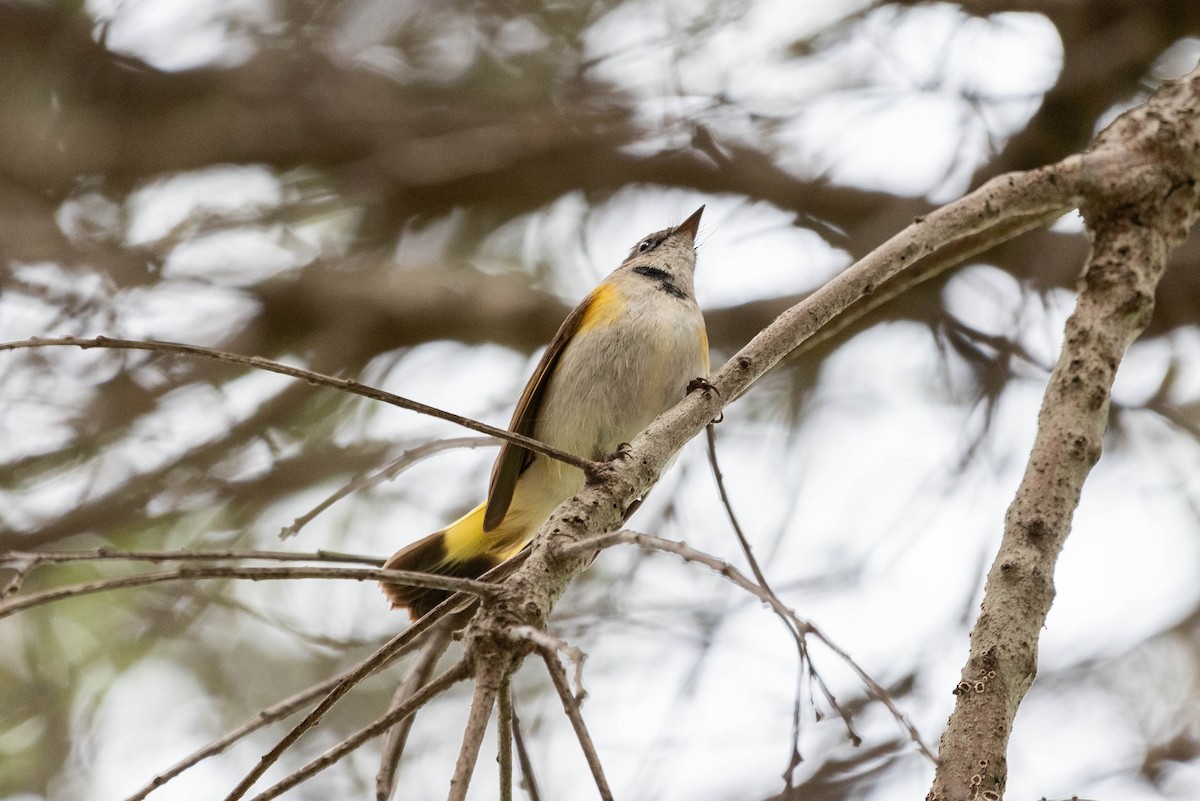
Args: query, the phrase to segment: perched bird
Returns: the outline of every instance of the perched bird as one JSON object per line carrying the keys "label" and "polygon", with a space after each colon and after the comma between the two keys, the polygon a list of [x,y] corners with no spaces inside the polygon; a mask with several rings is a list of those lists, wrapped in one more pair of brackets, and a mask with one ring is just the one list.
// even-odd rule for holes
{"label": "perched bird", "polygon": [[[508,428],[557,448],[593,460],[605,459],[683,397],[691,381],[708,374],[709,356],[705,324],[694,296],[695,241],[703,206],[681,224],[646,236],[634,246],[622,264],[584,298],[560,326],[525,387]],[[582,489],[585,479],[582,470],[505,441],[493,467],[487,501],[447,527],[396,552],[384,567],[474,578],[520,551],[559,504]],[[445,592],[384,583],[383,589],[395,608],[406,608],[415,619],[449,596]]]}

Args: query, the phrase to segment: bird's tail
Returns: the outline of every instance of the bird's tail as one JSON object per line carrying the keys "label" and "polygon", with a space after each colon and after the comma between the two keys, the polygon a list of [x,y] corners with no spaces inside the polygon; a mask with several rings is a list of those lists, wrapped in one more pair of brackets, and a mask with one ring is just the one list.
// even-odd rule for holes
{"label": "bird's tail", "polygon": [[[445,529],[418,540],[397,552],[384,564],[385,569],[407,570],[466,578],[476,578],[501,562],[508,555],[494,552],[494,531],[484,535],[483,521],[486,504],[482,504]],[[395,608],[408,610],[414,620],[431,610],[448,597],[451,592],[387,583],[382,583],[382,589]]]}

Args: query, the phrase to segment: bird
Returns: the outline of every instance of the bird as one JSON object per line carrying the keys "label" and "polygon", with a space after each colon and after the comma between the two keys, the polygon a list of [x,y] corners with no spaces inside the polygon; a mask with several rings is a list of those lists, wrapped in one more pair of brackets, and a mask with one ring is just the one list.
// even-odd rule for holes
{"label": "bird", "polygon": [[[705,323],[694,294],[695,243],[704,205],[681,223],[639,239],[622,262],[570,312],[547,347],[518,401],[508,429],[586,459],[603,460],[621,449],[656,417],[671,407],[709,373],[710,359]],[[401,549],[386,561],[384,568],[475,578],[520,552],[558,505],[581,490],[586,480],[581,469],[505,441],[494,464],[486,500],[448,526]],[[413,620],[427,613],[448,597],[450,592],[382,582],[382,587],[393,608],[407,610]]]}

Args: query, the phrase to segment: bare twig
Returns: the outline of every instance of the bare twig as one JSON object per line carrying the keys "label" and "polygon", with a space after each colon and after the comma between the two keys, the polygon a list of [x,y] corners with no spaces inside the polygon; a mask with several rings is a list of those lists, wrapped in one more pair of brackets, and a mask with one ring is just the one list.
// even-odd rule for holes
{"label": "bare twig", "polygon": [[[184,771],[206,758],[222,752],[233,743],[275,721],[284,718],[320,697],[325,696],[343,686],[350,687],[363,677],[363,663],[307,689],[262,711],[251,721],[201,749],[157,776],[149,783],[125,801],[140,801],[153,791]],[[423,633],[440,622],[440,618],[432,612],[389,643],[387,647],[390,658],[396,658]]]}
{"label": "bare twig", "polygon": [[417,463],[438,453],[455,448],[476,448],[496,445],[492,438],[470,437],[458,437],[430,441],[406,450],[384,468],[368,475],[358,477],[337,490],[306,513],[296,518],[293,523],[283,528],[278,535],[280,540],[285,540],[299,533],[302,528],[338,501],[356,492],[364,491],[385,481],[390,481],[405,470]]}
{"label": "bare twig", "polygon": [[476,684],[459,754],[451,780],[448,801],[465,801],[467,792],[492,710],[502,686],[507,681],[505,664],[493,663],[485,664],[485,658],[475,655]]}
{"label": "bare twig", "polygon": [[[332,687],[318,705],[286,734],[259,762],[228,795],[224,801],[238,801],[272,764],[307,731],[317,724],[326,713],[351,689],[368,676],[381,669],[412,648],[419,638],[436,625],[448,614],[463,602],[463,597],[457,594],[451,596],[359,663],[355,668],[343,674],[341,680]],[[402,716],[395,721],[403,720]]]}
{"label": "bare twig", "polygon": [[142,788],[126,799],[126,801],[142,801],[152,792],[180,774],[207,758],[221,753],[234,743],[258,730],[299,710],[326,693],[349,675],[347,671],[318,684],[260,711],[253,719],[192,754],[156,776]]}
{"label": "bare twig", "polygon": [[337,579],[363,581],[382,581],[489,597],[494,594],[495,588],[481,581],[440,576],[413,571],[387,570],[377,568],[294,567],[185,566],[172,570],[101,580],[56,588],[13,599],[0,604],[0,619],[33,607],[74,597],[119,589],[146,586],[164,582],[215,579],[280,580],[311,579]]}
{"label": "bare twig", "polygon": [[541,801],[540,791],[532,764],[524,738],[519,715],[511,699],[511,682],[509,686],[513,742],[521,768],[522,776],[522,785],[531,801]]}
{"label": "bare twig", "polygon": [[237,560],[303,561],[362,564],[381,566],[385,561],[377,557],[342,553],[324,550],[304,553],[300,552],[219,549],[215,550],[147,550],[125,551],[106,548],[91,550],[57,551],[12,551],[0,552],[0,566],[15,560],[23,563],[29,559],[40,564],[49,564],[82,561],[146,561],[156,563],[176,561],[214,561]]}
{"label": "bare twig", "polygon": [[623,530],[595,536],[571,544],[560,549],[565,554],[576,552],[589,552],[619,543],[632,544],[647,550],[671,553],[687,561],[704,565],[762,601],[778,613],[784,615],[801,634],[815,636],[850,668],[904,729],[922,754],[933,763],[938,762],[933,752],[924,742],[916,728],[895,703],[886,689],[875,680],[843,649],[838,646],[814,624],[800,617],[776,597],[724,560],[690,547],[684,543],[636,532]]}
{"label": "bare twig", "polygon": [[734,511],[717,458],[714,424],[710,423],[705,428],[708,458],[711,469],[719,492],[719,496],[735,535],[753,573],[760,586],[774,595],[752,551],[751,547]]}
{"label": "bare twig", "polygon": [[534,439],[492,426],[348,379],[334,377],[256,356],[246,356],[194,345],[157,340],[132,340],[100,336],[89,338],[69,336],[53,338],[32,338],[25,340],[0,343],[0,351],[45,347],[71,346],[83,349],[100,348],[164,352],[203,357],[272,372],[357,395],[454,423],[469,429],[512,443],[591,473],[595,468],[595,463],[572,454],[549,446]]}
{"label": "bare twig", "polygon": [[506,630],[506,634],[513,640],[527,640],[543,651],[550,651],[563,654],[571,660],[574,670],[575,698],[577,703],[582,703],[588,695],[583,687],[582,674],[585,654],[578,648],[537,628],[527,625],[516,625]]}
{"label": "bare twig", "polygon": [[[827,703],[840,717],[846,730],[851,743],[856,747],[862,744],[862,737],[854,730],[852,713],[839,702],[815,667],[805,647],[802,663],[806,663],[809,678],[821,692]],[[793,769],[798,766],[800,758],[797,741],[793,740],[793,754],[794,764],[790,767]],[[787,774],[786,779],[791,790],[791,776]],[[881,689],[881,685],[875,685]]]}
{"label": "bare twig", "polygon": [[[673,554],[686,561],[704,565],[755,596],[768,605],[777,604],[783,608],[789,617],[793,614],[778,599],[773,597],[756,582],[722,559],[690,547],[686,543],[628,530],[621,530],[591,537],[562,547],[559,552],[565,556],[602,549],[617,544],[630,544],[651,551],[658,551]],[[812,626],[802,620],[802,630],[807,631]]]}
{"label": "bare twig", "polygon": [[[390,708],[397,708],[429,681],[437,662],[444,653],[453,633],[452,618],[444,618],[431,630],[428,638],[416,656],[394,694]],[[411,716],[399,722],[386,733],[382,749],[380,768],[376,777],[376,801],[388,801],[394,793],[396,774],[415,716]]]}
{"label": "bare twig", "polygon": [[772,609],[786,627],[795,644],[798,659],[796,689],[793,698],[791,741],[791,750],[788,763],[782,775],[785,783],[785,790],[790,791],[794,786],[795,771],[802,762],[800,746],[802,715],[801,710],[805,675],[819,687],[830,706],[837,712],[843,721],[853,744],[857,746],[861,741],[853,728],[850,715],[838,702],[816,669],[809,655],[805,638],[805,632],[796,626],[792,618],[778,611],[783,604],[774,590],[770,587],[735,513],[720,468],[716,450],[715,427],[711,423],[705,428],[709,463],[718,488],[720,498],[742,551],[759,585],[772,599]]}
{"label": "bare twig", "polygon": [[0,556],[0,565],[11,569],[13,573],[0,588],[0,600],[19,591],[24,581],[29,575],[40,563],[37,559],[26,554],[19,554],[12,552]]}
{"label": "bare twig", "polygon": [[566,674],[559,660],[557,649],[550,648],[539,648],[555,688],[578,739],[595,782],[602,801],[612,801],[613,797],[603,771],[601,763],[581,714],[578,703],[572,694]]}
{"label": "bare twig", "polygon": [[513,736],[511,694],[511,682],[506,680],[501,688],[498,700],[498,743],[499,789],[500,801],[513,801],[513,765],[512,756],[513,745],[512,740]]}
{"label": "bare twig", "polygon": [[466,660],[462,660],[430,682],[407,701],[344,740],[332,749],[253,798],[252,801],[270,801],[339,761],[362,745],[413,714],[436,696],[454,684],[467,678],[470,672]]}

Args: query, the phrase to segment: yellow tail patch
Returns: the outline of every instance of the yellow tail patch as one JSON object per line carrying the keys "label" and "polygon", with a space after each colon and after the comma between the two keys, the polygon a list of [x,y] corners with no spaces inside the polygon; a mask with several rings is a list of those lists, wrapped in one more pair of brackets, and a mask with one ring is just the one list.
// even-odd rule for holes
{"label": "yellow tail patch", "polygon": [[[502,541],[502,529],[487,533],[483,532],[483,521],[486,504],[480,505],[443,530],[415,542],[393,555],[383,567],[387,569],[405,570],[466,578],[477,578],[523,547],[524,541],[515,548],[510,547],[498,553],[493,551]],[[394,607],[409,610],[414,619],[423,615],[449,597],[450,592],[386,583],[381,586]]]}

